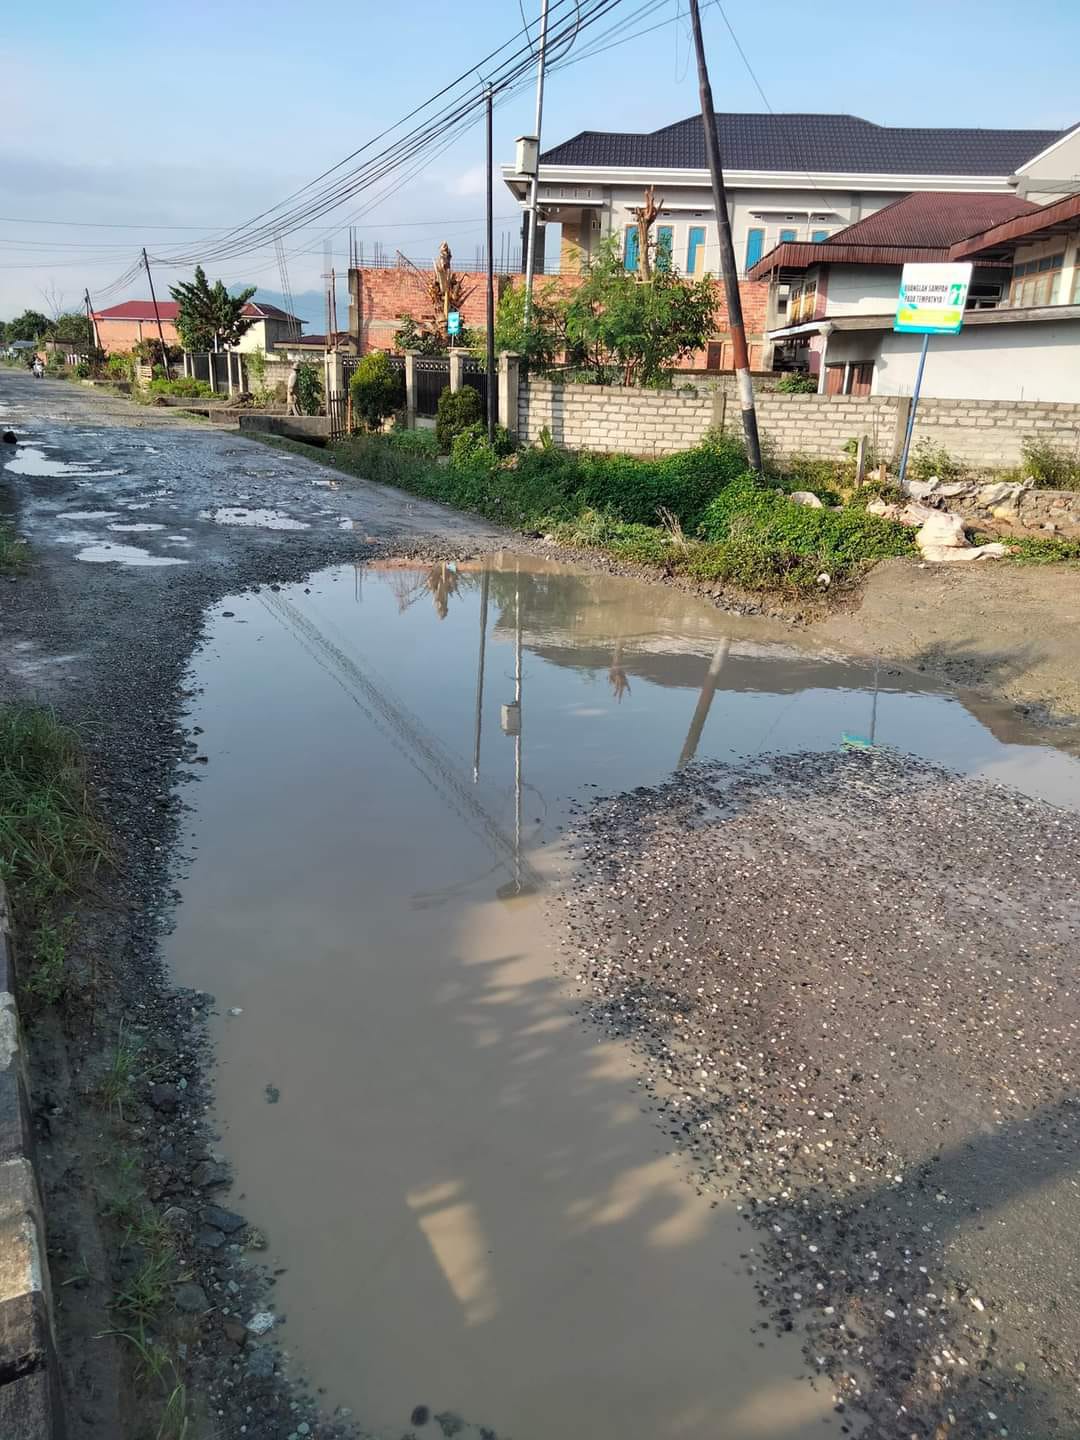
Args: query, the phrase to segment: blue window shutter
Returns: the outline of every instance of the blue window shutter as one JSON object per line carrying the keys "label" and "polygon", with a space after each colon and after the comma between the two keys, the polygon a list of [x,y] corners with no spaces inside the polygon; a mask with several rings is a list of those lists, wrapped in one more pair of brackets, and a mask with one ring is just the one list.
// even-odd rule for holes
{"label": "blue window shutter", "polygon": [[625,243],[624,260],[625,269],[629,271],[637,271],[639,263],[639,235],[636,225],[627,227]]}
{"label": "blue window shutter", "polygon": [[812,243],[820,243],[824,241],[828,238],[830,232],[826,230],[815,230],[812,234]]}
{"label": "blue window shutter", "polygon": [[688,237],[687,264],[686,269],[688,275],[697,273],[699,252],[705,245],[705,228],[701,226],[695,226],[689,228]]}
{"label": "blue window shutter", "polygon": [[657,232],[657,239],[656,262],[657,269],[670,271],[672,262],[673,242],[673,226],[659,226]]}
{"label": "blue window shutter", "polygon": [[754,228],[747,231],[745,269],[749,270],[763,256],[764,230],[760,228]]}
{"label": "blue window shutter", "polygon": [[797,235],[797,231],[793,229],[782,229],[779,233],[779,239],[780,243],[796,242]]}

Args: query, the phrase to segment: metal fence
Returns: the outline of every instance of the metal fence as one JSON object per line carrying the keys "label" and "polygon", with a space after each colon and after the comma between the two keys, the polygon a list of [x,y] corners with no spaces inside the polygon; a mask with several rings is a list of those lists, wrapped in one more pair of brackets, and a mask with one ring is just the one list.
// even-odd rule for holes
{"label": "metal fence", "polygon": [[449,372],[449,359],[445,357],[429,356],[416,356],[413,363],[415,390],[415,409],[418,416],[433,417],[437,414],[438,401],[443,390],[450,384]]}
{"label": "metal fence", "polygon": [[[466,359],[463,364],[462,377],[464,384],[470,386],[478,391],[481,402],[481,415],[486,418],[487,412],[488,378],[485,363],[472,359]],[[498,404],[497,387],[496,388],[496,419],[498,419],[497,408]]]}
{"label": "metal fence", "polygon": [[334,440],[345,438],[349,431],[348,396],[346,391],[328,393],[326,400],[326,408],[329,421],[329,439]]}

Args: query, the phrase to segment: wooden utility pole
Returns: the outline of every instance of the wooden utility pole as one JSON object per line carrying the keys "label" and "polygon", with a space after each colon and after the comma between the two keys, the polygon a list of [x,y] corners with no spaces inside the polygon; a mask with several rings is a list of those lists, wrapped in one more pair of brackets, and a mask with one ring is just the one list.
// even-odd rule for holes
{"label": "wooden utility pole", "polygon": [[[166,380],[169,373],[166,343],[165,343],[159,309],[154,288],[146,249],[143,246],[142,257],[148,280],[155,316],[161,349],[162,363]],[[151,365],[151,376],[153,368]]]}
{"label": "wooden utility pole", "polygon": [[97,328],[93,312],[90,295],[89,295],[88,287],[84,292],[84,300],[86,309],[88,324],[88,330],[91,346],[96,350],[100,348],[98,338]]}
{"label": "wooden utility pole", "polygon": [[495,370],[495,314],[494,291],[493,220],[493,96],[492,87],[488,86],[486,100],[486,320],[487,424],[489,442],[494,443],[496,414],[497,384]]}
{"label": "wooden utility pole", "polygon": [[698,0],[688,0],[696,54],[706,156],[711,176],[714,205],[719,234],[721,272],[724,283],[740,407],[749,463],[756,472],[762,472],[760,445],[736,263],[721,162],[715,110],[704,50]]}

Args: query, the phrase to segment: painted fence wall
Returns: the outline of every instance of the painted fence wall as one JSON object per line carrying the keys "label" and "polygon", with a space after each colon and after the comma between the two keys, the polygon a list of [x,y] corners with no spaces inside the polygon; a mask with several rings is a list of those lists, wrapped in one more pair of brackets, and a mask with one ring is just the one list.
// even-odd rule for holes
{"label": "painted fence wall", "polygon": [[[741,421],[731,385],[721,384],[711,393],[683,393],[568,384],[532,379],[520,384],[518,408],[518,434],[525,443],[536,442],[545,428],[559,447],[647,455],[668,454],[694,446],[712,426],[738,431]],[[1049,440],[1056,445],[1080,448],[1080,404],[995,401],[928,400],[920,403],[914,440],[928,440],[975,469],[990,471],[1019,464],[1025,439]],[[767,394],[757,396],[759,426],[767,445],[778,455],[804,454],[821,458],[842,458],[847,440],[865,434],[886,460],[899,453],[910,402],[906,397],[880,396],[869,397]]]}

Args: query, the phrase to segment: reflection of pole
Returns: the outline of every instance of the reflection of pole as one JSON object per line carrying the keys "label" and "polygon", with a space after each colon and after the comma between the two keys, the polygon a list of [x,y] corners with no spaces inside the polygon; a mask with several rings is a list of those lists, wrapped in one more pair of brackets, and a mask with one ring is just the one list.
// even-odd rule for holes
{"label": "reflection of pole", "polygon": [[482,715],[484,680],[487,618],[490,575],[486,569],[482,577],[480,612],[480,637],[475,709],[473,782],[478,782],[480,763]]}
{"label": "reflection of pole", "polygon": [[514,703],[517,707],[517,733],[514,737],[514,887],[521,891],[521,589],[517,584],[514,588],[514,617],[517,631],[514,637]]}
{"label": "reflection of pole", "polygon": [[879,689],[880,657],[875,661],[874,684],[871,713],[870,734],[869,738],[872,746],[875,742],[876,734],[876,725]]}
{"label": "reflection of pole", "polygon": [[717,646],[707,671],[684,744],[676,768],[681,769],[694,758],[712,702],[722,668],[730,647],[730,641],[726,636]]}

